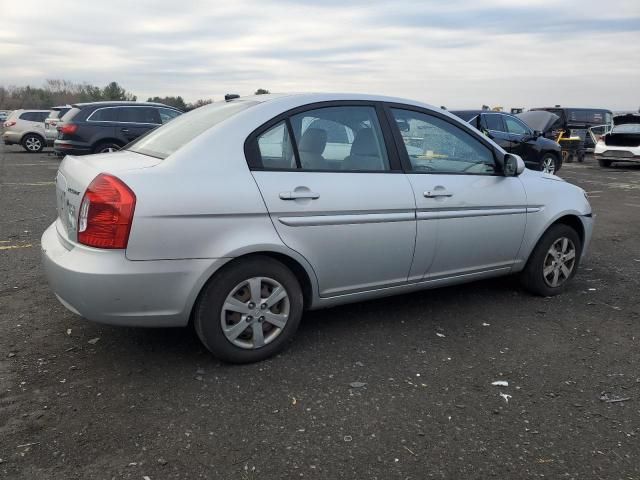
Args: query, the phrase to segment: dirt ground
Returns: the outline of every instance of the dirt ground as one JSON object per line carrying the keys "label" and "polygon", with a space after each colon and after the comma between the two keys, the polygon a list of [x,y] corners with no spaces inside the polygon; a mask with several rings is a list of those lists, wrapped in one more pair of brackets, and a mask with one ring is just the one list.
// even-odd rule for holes
{"label": "dirt ground", "polygon": [[[640,480],[640,165],[602,169],[590,158],[583,164],[567,164],[558,175],[588,190],[597,220],[590,255],[566,294],[546,300],[522,292],[514,278],[504,278],[307,313],[292,348],[273,359],[248,366],[227,366],[210,357],[189,329],[130,329],[93,324],[64,310],[49,290],[40,265],[39,236],[55,218],[54,175],[60,160],[47,153],[32,155],[17,147],[0,146],[0,478],[5,479],[274,479],[287,478],[348,479],[510,479],[531,478]],[[508,381],[508,386],[492,386],[496,380]]]}

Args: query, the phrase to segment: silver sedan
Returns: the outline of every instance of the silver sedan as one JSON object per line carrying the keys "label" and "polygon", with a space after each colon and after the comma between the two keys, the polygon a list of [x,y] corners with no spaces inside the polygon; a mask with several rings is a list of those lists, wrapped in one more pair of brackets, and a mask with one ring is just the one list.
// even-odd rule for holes
{"label": "silver sedan", "polygon": [[131,326],[185,326],[192,322],[201,340],[213,354],[229,362],[249,362],[264,359],[285,348],[298,327],[303,311],[502,275],[517,274],[530,292],[547,297],[562,292],[575,274],[591,238],[593,219],[584,191],[549,174],[527,170],[519,156],[508,154],[477,130],[443,110],[414,101],[367,95],[339,94],[298,94],[246,97],[199,108],[149,133],[118,153],[64,158],[56,177],[58,219],[42,234],[42,259],[53,291],[66,308],[92,321]]}

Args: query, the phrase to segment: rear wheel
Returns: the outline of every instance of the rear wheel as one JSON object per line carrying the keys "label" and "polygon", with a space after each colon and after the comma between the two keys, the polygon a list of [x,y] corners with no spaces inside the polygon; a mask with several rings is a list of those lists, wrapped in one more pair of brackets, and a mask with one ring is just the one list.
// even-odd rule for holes
{"label": "rear wheel", "polygon": [[114,142],[101,142],[94,147],[93,153],[107,153],[117,151],[121,149],[121,145],[118,144]]}
{"label": "rear wheel", "polygon": [[293,337],[300,323],[303,307],[303,300],[301,288],[295,276],[286,266],[269,257],[257,256],[226,266],[210,280],[203,290],[194,312],[194,327],[201,341],[212,354],[224,361],[235,363],[248,363],[263,360],[277,353],[286,347]]}
{"label": "rear wheel", "polygon": [[551,154],[545,154],[540,161],[540,170],[545,173],[554,174],[557,169],[558,171],[557,164],[557,160],[555,156]]}
{"label": "rear wheel", "polygon": [[600,167],[607,168],[611,167],[612,163],[612,161],[610,160],[598,160],[598,163]]}
{"label": "rear wheel", "polygon": [[530,256],[526,266],[521,275],[523,286],[532,293],[543,296],[554,296],[565,290],[569,280],[573,278],[577,270],[582,250],[582,245],[579,236],[575,230],[566,224],[557,224],[550,227],[541,238]]}
{"label": "rear wheel", "polygon": [[45,143],[44,139],[40,136],[36,134],[27,134],[22,140],[22,145],[25,150],[30,153],[39,153],[44,149]]}

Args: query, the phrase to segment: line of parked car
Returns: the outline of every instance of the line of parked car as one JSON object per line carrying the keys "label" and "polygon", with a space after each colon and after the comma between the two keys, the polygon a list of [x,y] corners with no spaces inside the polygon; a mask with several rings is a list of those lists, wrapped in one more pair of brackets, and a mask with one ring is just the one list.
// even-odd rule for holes
{"label": "line of parked car", "polygon": [[108,152],[117,150],[149,131],[183,113],[179,110],[163,104],[147,102],[95,102],[53,107],[49,110],[14,110],[7,118],[4,124],[5,131],[2,135],[2,141],[8,145],[22,145],[27,152],[39,153],[48,145],[54,147],[54,151],[60,155],[72,154],[77,155]]}
{"label": "line of parked car", "polygon": [[[450,112],[478,129],[508,152],[519,155],[529,168],[554,174],[561,169],[564,161],[570,161],[575,155],[581,161],[585,151],[593,151],[601,167],[609,167],[614,162],[640,162],[640,115],[630,114],[615,117],[610,110],[589,108],[554,107],[534,108],[527,112],[512,114],[487,110],[457,110]],[[0,112],[5,119],[2,139],[4,143],[22,145],[27,152],[40,153],[48,145],[52,145],[56,154],[63,156],[67,154],[78,155],[116,151],[151,130],[183,113],[179,110],[163,104],[146,102],[94,102],[53,107],[49,110],[17,110],[6,116],[6,112]],[[350,149],[348,132],[327,130],[334,141],[327,142],[331,148]],[[569,150],[570,143],[575,150]]]}

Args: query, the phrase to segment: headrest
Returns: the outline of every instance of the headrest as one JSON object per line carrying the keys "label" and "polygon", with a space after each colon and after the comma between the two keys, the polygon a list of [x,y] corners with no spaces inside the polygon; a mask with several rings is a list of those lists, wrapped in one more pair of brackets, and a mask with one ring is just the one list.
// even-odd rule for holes
{"label": "headrest", "polygon": [[359,130],[356,135],[353,143],[351,147],[351,155],[356,155],[373,156],[378,157],[379,153],[373,131],[370,127],[365,129]]}
{"label": "headrest", "polygon": [[300,140],[299,149],[301,152],[312,153],[321,155],[326,147],[327,139],[327,133],[325,130],[317,128],[310,128],[305,131]]}

